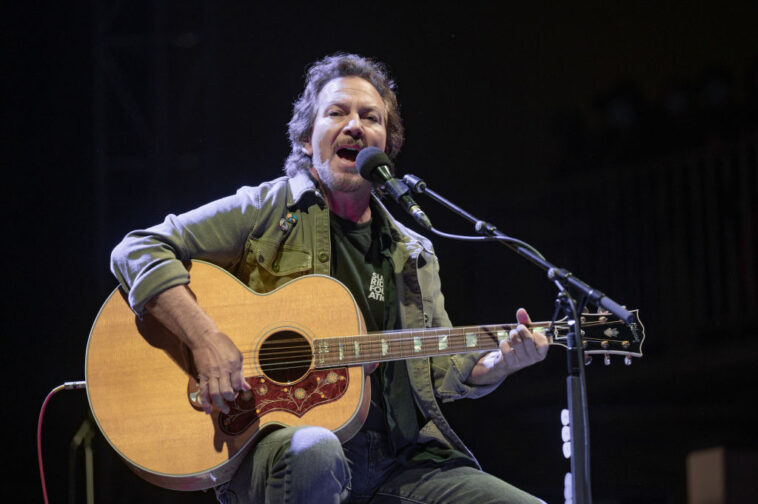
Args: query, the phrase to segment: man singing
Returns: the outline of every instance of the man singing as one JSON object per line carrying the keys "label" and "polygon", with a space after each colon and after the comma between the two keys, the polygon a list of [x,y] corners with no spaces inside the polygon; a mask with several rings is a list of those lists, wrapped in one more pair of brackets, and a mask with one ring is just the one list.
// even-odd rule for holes
{"label": "man singing", "polygon": [[[394,160],[403,144],[403,129],[393,83],[382,64],[353,54],[336,54],[314,63],[308,71],[304,93],[296,100],[289,126],[291,149],[285,168],[286,176],[252,187],[242,187],[236,194],[180,215],[169,215],[161,225],[129,233],[112,253],[112,270],[127,291],[130,304],[137,313],[150,312],[189,347],[196,366],[204,409],[226,412],[237,394],[248,389],[239,349],[202,310],[186,287],[191,276],[181,262],[198,258],[223,267],[256,292],[269,292],[297,277],[313,273],[333,276],[348,287],[360,308],[369,331],[450,326],[441,291],[438,261],[430,241],[396,221],[372,193],[372,186],[356,169],[356,156],[362,148],[377,147]],[[371,367],[371,404],[363,429],[343,444],[330,430],[317,426],[286,427],[268,434],[249,452],[232,480],[215,489],[221,503],[538,503],[542,501],[482,471],[475,459],[444,418],[436,401],[480,397],[494,390],[511,373],[544,359],[549,345],[543,333],[530,331],[528,314],[522,308],[516,313],[519,324],[495,352],[394,361]]]}

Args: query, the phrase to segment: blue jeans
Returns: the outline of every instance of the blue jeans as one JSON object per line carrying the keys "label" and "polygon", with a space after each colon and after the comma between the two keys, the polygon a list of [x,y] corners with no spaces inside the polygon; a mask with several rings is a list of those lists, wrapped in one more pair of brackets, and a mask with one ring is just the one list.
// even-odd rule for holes
{"label": "blue jeans", "polygon": [[361,504],[496,504],[538,504],[542,501],[479,469],[456,462],[446,463],[401,464],[392,454],[388,440],[378,433],[363,430],[343,446],[331,431],[318,427],[290,427],[273,432],[263,439],[242,464],[232,481],[217,488],[216,493],[221,504],[322,504],[342,503]]}

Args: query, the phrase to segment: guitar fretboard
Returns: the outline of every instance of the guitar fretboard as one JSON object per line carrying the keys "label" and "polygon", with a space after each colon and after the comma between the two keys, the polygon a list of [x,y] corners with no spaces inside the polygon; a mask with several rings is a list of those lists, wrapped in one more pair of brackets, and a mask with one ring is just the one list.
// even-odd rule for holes
{"label": "guitar fretboard", "polygon": [[506,338],[513,324],[503,325],[469,326],[450,328],[416,329],[370,333],[363,335],[314,339],[314,363],[316,368],[321,368],[424,357],[493,350],[497,349],[500,342]]}

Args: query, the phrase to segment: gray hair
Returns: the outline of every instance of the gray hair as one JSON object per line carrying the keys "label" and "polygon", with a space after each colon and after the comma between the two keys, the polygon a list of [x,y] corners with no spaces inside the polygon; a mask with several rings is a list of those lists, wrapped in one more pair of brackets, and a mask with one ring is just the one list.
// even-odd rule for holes
{"label": "gray hair", "polygon": [[337,53],[314,63],[307,71],[305,89],[293,104],[293,113],[288,125],[288,134],[291,146],[291,151],[285,162],[284,170],[288,176],[293,176],[299,171],[307,171],[312,163],[311,157],[303,150],[304,143],[309,141],[317,110],[317,98],[321,90],[327,83],[336,78],[352,76],[361,77],[372,84],[384,101],[388,116],[386,125],[387,139],[385,151],[390,159],[394,161],[404,141],[404,130],[395,91],[395,83],[390,78],[385,64],[354,54]]}

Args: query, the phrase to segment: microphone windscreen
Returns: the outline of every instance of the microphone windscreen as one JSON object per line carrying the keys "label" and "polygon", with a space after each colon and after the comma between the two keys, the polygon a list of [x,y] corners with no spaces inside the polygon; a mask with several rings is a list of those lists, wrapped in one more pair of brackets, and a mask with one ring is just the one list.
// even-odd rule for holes
{"label": "microphone windscreen", "polygon": [[[385,165],[391,167],[392,165],[390,160],[385,152],[376,147],[367,147],[360,150],[356,158],[356,165],[361,176],[366,179],[372,181],[376,181],[373,174],[375,169],[379,166]],[[379,182],[384,182],[383,180],[379,180]]]}

